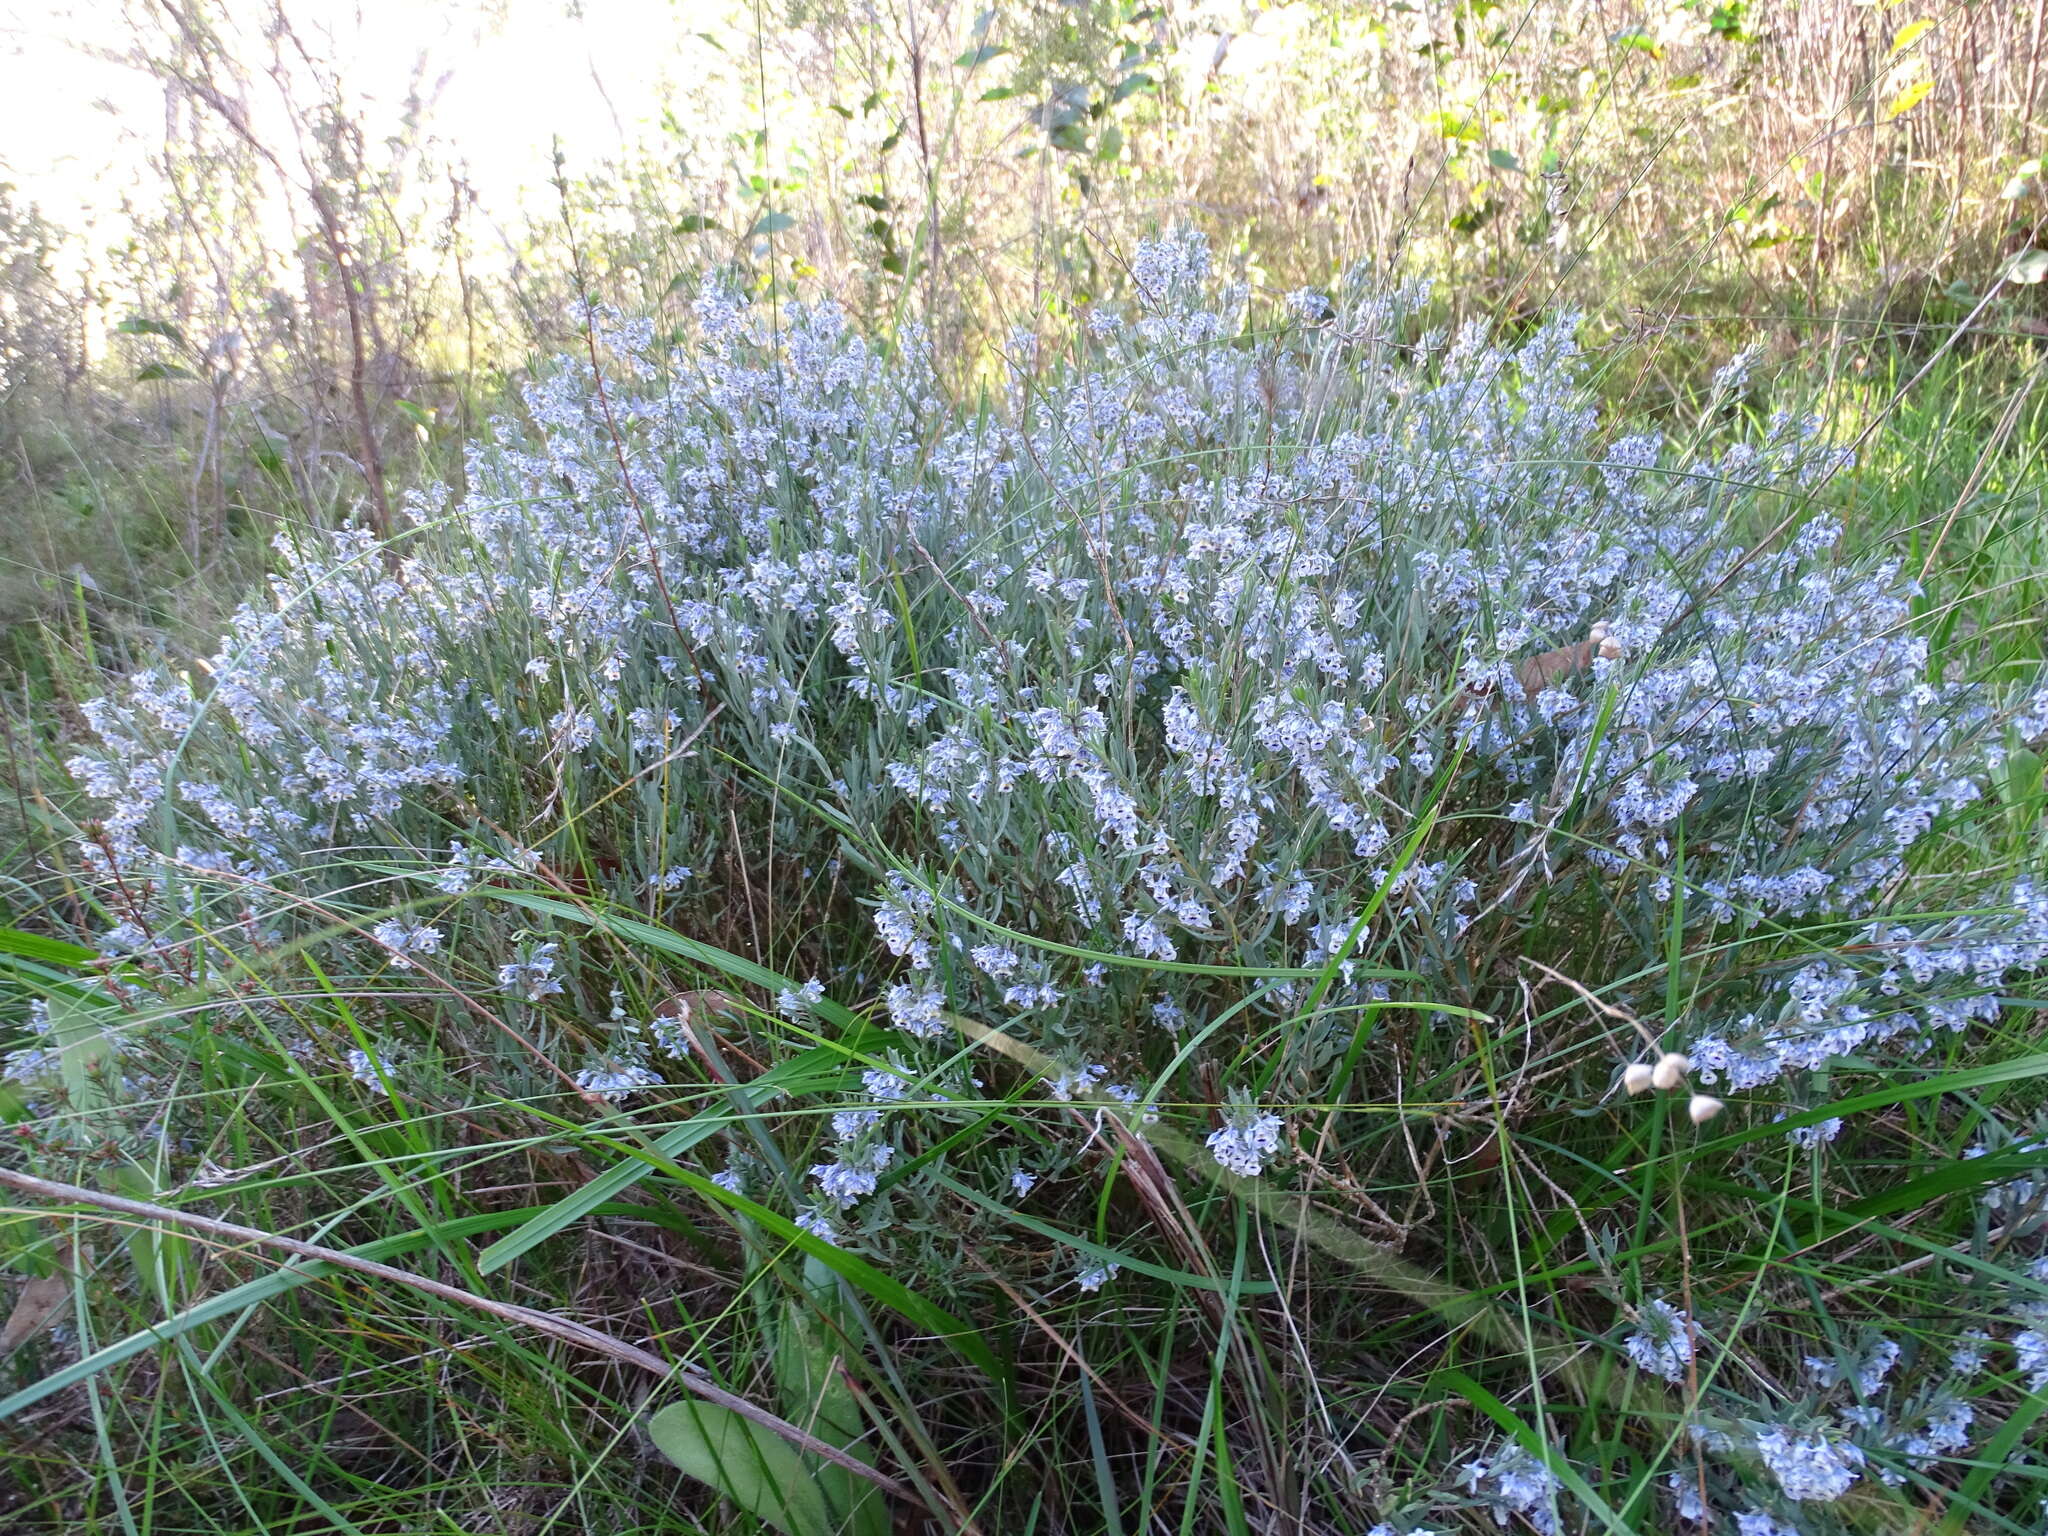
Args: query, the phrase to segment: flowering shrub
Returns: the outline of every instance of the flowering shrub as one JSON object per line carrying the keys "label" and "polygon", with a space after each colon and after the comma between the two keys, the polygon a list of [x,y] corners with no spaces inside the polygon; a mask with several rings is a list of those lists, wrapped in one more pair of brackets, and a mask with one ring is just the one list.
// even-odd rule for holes
{"label": "flowering shrub", "polygon": [[[1637,1048],[1575,1002],[1530,1022],[1529,957],[1633,1014],[1754,1123],[1797,1112],[1836,1075],[1909,1061],[1999,1018],[2013,987],[2048,960],[2048,893],[1968,854],[1966,824],[2008,755],[2048,733],[2048,689],[1937,667],[1897,560],[1849,555],[1819,496],[1844,459],[1813,420],[1742,423],[1719,391],[1693,434],[1610,430],[1590,404],[1570,315],[1518,341],[1421,329],[1421,293],[1301,296],[1276,318],[1213,277],[1200,239],[1176,235],[1142,249],[1130,308],[1096,308],[1068,360],[1015,336],[1002,397],[965,412],[942,400],[917,344],[870,346],[826,303],[752,308],[711,287],[673,347],[644,323],[597,320],[606,378],[565,365],[470,450],[463,485],[410,503],[411,531],[384,548],[356,530],[281,544],[282,570],[201,669],[136,676],[97,704],[71,771],[102,807],[78,845],[103,948],[137,978],[217,990],[296,955],[404,997],[368,1015],[378,1038],[318,1038],[298,1014],[254,1019],[306,1058],[328,1057],[372,1091],[476,1060],[508,1100],[571,1084],[606,1113],[699,1072],[704,1038],[655,1006],[683,980],[659,953],[621,959],[561,911],[626,912],[774,963],[745,1025],[754,1050],[793,1052],[858,1009],[857,1070],[822,1105],[816,1158],[717,1173],[815,1237],[898,1264],[999,1231],[1005,1204],[1057,1213],[1111,1133],[1207,1146],[1185,1176],[1294,1188],[1377,1147],[1358,1097],[1490,1103],[1485,1075],[1458,1062],[1477,1030],[1537,1081],[1513,1100],[1582,1113]],[[1930,1395],[1862,1438],[1791,1415],[1700,1433],[1752,1522],[1843,1495],[1879,1452],[1916,1467],[1968,1443],[1967,1407]],[[1496,1443],[1441,1478],[1443,1500],[1549,1532],[1570,1496],[1526,1448]],[[1621,1358],[1677,1389],[1718,1349],[1671,1300],[1638,1295]],[[1029,1140],[961,1140],[1000,1086],[964,1026],[1021,1042]],[[1060,1250],[1022,1279],[1107,1301],[1131,1282],[1096,1249]],[[54,1101],[47,1054],[29,1046],[10,1069]],[[1800,1156],[1824,1153],[1842,1118],[1791,1127]],[[460,998],[435,1029],[429,976]],[[145,1073],[153,1041],[131,1027],[124,1046]]]}

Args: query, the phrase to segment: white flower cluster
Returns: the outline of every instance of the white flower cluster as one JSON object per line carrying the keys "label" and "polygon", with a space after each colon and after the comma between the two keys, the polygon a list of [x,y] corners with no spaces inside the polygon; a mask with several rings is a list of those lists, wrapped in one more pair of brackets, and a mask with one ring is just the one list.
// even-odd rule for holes
{"label": "white flower cluster", "polygon": [[1284,1123],[1280,1117],[1245,1099],[1234,1100],[1227,1113],[1225,1124],[1208,1135],[1207,1144],[1216,1162],[1228,1172],[1247,1178],[1257,1177],[1263,1172],[1265,1163],[1280,1151]]}
{"label": "white flower cluster", "polygon": [[1638,1310],[1638,1329],[1624,1340],[1624,1351],[1638,1368],[1672,1382],[1680,1381],[1694,1356],[1693,1323],[1685,1312],[1658,1298],[1647,1303]]}
{"label": "white flower cluster", "polygon": [[1541,1536],[1557,1536],[1561,1528],[1555,1507],[1561,1483],[1550,1468],[1518,1444],[1507,1444],[1486,1457],[1462,1465],[1458,1483],[1488,1506],[1497,1525],[1505,1527],[1517,1516]]}
{"label": "white flower cluster", "polygon": [[1818,1427],[1794,1433],[1783,1426],[1772,1426],[1757,1437],[1756,1449],[1786,1497],[1795,1501],[1834,1501],[1856,1482],[1865,1458],[1862,1450],[1852,1442],[1837,1438]]}
{"label": "white flower cluster", "polygon": [[[1927,1357],[1911,1368],[1904,1345],[1875,1333],[1833,1355],[1809,1355],[1803,1361],[1822,1413],[1798,1413],[1778,1422],[1745,1419],[1743,1404],[1718,1384],[1711,1395],[1728,1417],[1695,1423],[1692,1436],[1702,1451],[1713,1454],[1707,1481],[1713,1496],[1735,1495],[1737,1529],[1765,1533],[1796,1530],[1785,1507],[1838,1501],[1868,1474],[1895,1488],[1947,1458],[1968,1456],[1979,1410],[1965,1385],[1985,1368],[1991,1334],[1972,1328],[1945,1357]],[[1666,1480],[1680,1518],[1710,1524],[1719,1518],[1711,1503],[1703,1503],[1694,1473]],[[2009,1341],[2024,1378],[2029,1371],[2029,1338],[2034,1340],[2032,1391],[2048,1384],[2048,1348],[2025,1328]],[[1652,1334],[1684,1316],[1670,1308],[1672,1315],[1625,1342],[1630,1357],[1649,1371],[1674,1362],[1658,1352]],[[2048,1307],[2032,1300],[2031,1290],[2018,1287],[2011,1311],[2021,1320],[2048,1323]],[[1740,1474],[1746,1455],[1753,1453],[1768,1481]],[[2026,1272],[2036,1281],[2048,1278],[2048,1257],[2033,1261]]]}

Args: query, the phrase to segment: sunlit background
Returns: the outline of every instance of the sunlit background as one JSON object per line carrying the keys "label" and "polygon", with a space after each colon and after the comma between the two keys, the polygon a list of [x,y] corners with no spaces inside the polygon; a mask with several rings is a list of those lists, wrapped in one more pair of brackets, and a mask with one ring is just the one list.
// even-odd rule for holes
{"label": "sunlit background", "polygon": [[[208,23],[252,70],[239,103],[256,132],[274,147],[292,142],[292,106],[329,92],[369,135],[406,133],[462,181],[478,215],[503,236],[481,259],[503,261],[528,220],[550,218],[558,172],[574,177],[651,158],[690,179],[718,180],[760,158],[803,173],[826,103],[802,76],[830,47],[819,30],[727,0],[385,0],[280,7],[241,0],[207,11]],[[172,10],[128,0],[18,0],[0,20],[0,176],[65,234],[56,262],[68,277],[92,273],[105,250],[128,236],[134,211],[163,197],[167,158],[192,103],[164,80],[164,53],[148,40],[173,35]],[[1301,94],[1282,66],[1305,46],[1342,42],[1373,58],[1389,43],[1385,22],[1351,35],[1316,37],[1323,15],[1310,3],[1252,6],[1207,0],[1177,8],[1168,51],[1147,50],[1146,66],[1221,111],[1266,111]],[[1422,12],[1403,7],[1390,14],[1395,42],[1426,46],[1430,27]],[[1308,108],[1284,153],[1309,154],[1330,105]],[[1659,33],[1679,40],[1700,30],[1682,4],[1663,8]],[[940,12],[938,29],[987,28],[989,13]],[[289,245],[291,220],[273,205],[269,239]],[[274,32],[281,15],[304,48],[279,45]],[[904,25],[882,17],[880,31],[902,33]]]}
{"label": "sunlit background", "polygon": [[[628,156],[658,140],[664,114],[683,108],[698,122],[734,119],[745,109],[729,53],[703,35],[728,25],[715,0],[601,0],[586,6],[551,0],[472,4],[457,0],[364,0],[285,8],[314,65],[284,49],[283,80],[301,96],[326,82],[340,91],[371,134],[396,132],[408,121],[464,179],[486,218],[508,229],[548,196],[558,148],[570,173]],[[87,238],[68,246],[69,259],[90,261],[94,248],[123,238],[130,206],[156,192],[174,101],[128,28],[132,8],[116,0],[58,3],[22,0],[0,27],[0,174],[56,221]],[[288,143],[294,130],[278,80],[257,73],[243,102],[253,128],[272,143]],[[266,58],[270,6],[230,7],[244,58]]]}

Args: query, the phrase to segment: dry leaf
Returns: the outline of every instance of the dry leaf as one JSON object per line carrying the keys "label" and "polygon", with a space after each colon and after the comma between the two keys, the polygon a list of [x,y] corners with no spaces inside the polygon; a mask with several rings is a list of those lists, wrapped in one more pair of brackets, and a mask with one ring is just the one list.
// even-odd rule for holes
{"label": "dry leaf", "polygon": [[1589,639],[1538,654],[1523,661],[1517,666],[1516,674],[1526,694],[1532,697],[1576,673],[1590,667],[1599,650],[1599,642]]}
{"label": "dry leaf", "polygon": [[682,1019],[686,1024],[698,1015],[714,1012],[741,1014],[745,1011],[742,1003],[730,994],[713,988],[681,991],[655,1007],[654,1013],[657,1017]]}
{"label": "dry leaf", "polygon": [[72,1277],[67,1268],[70,1256],[70,1243],[60,1238],[53,1246],[58,1268],[51,1273],[30,1278],[18,1297],[4,1325],[0,1327],[0,1358],[6,1358],[55,1318],[72,1296]]}

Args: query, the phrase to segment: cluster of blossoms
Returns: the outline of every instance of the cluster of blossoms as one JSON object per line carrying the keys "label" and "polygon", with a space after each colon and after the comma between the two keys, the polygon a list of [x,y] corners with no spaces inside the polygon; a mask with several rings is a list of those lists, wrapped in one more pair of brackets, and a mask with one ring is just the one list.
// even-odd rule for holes
{"label": "cluster of blossoms", "polygon": [[1458,1484],[1488,1507],[1496,1524],[1505,1527],[1517,1516],[1541,1536],[1557,1536],[1561,1529],[1556,1507],[1561,1484],[1554,1471],[1518,1444],[1509,1444],[1482,1458],[1464,1464],[1459,1471]]}
{"label": "cluster of blossoms", "polygon": [[[1978,1198],[1981,1230],[1999,1239],[1982,1247],[1975,1272],[1975,1307],[2004,1313],[2004,1329],[1962,1328],[1949,1348],[1911,1347],[1875,1331],[1802,1357],[1806,1396],[1773,1419],[1763,1419],[1717,1375],[1701,1401],[1704,1411],[1690,1428],[1705,1469],[1671,1473],[1664,1481],[1677,1517],[1694,1529],[1721,1529],[1725,1508],[1740,1536],[1802,1536],[1801,1512],[1837,1502],[1868,1477],[1895,1488],[1926,1477],[1946,1461],[1968,1457],[1979,1428],[1979,1399],[1993,1364],[2010,1368],[2024,1392],[2048,1390],[2048,1254],[2038,1249],[2048,1218],[2048,1192],[2031,1172],[1987,1183]],[[1653,1300],[1636,1309],[1634,1330],[1622,1339],[1622,1350],[1635,1367],[1672,1383],[1682,1382],[1705,1336],[1695,1319],[1666,1300]],[[2022,1161],[2048,1143],[2016,1137],[2005,1146],[1976,1145],[1969,1157],[2013,1156]]]}
{"label": "cluster of blossoms", "polygon": [[393,918],[380,921],[371,930],[372,939],[390,949],[394,965],[410,968],[412,956],[433,956],[439,954],[444,936],[440,928]]}
{"label": "cluster of blossoms", "polygon": [[[893,1163],[897,1148],[885,1137],[886,1107],[904,1099],[908,1085],[902,1073],[891,1069],[871,1069],[862,1074],[867,1103],[838,1110],[830,1117],[836,1141],[834,1160],[813,1165],[809,1171],[817,1186],[818,1205],[813,1210],[846,1212],[877,1191],[880,1177]],[[837,1233],[813,1226],[814,1234],[838,1242]],[[810,1000],[822,995],[822,988]]]}
{"label": "cluster of blossoms", "polygon": [[1758,1454],[1788,1500],[1829,1502],[1841,1497],[1858,1478],[1865,1459],[1863,1451],[1852,1442],[1819,1427],[1797,1432],[1775,1424],[1759,1434],[1755,1443]]}
{"label": "cluster of blossoms", "polygon": [[864,1145],[843,1143],[834,1162],[812,1166],[811,1173],[817,1179],[821,1195],[844,1211],[865,1197],[874,1193],[881,1173],[886,1170],[893,1159],[894,1149],[887,1142],[869,1141]]}
{"label": "cluster of blossoms", "polygon": [[556,972],[559,944],[543,943],[531,948],[522,959],[509,962],[499,968],[496,981],[501,990],[528,1003],[538,1003],[549,997],[560,995],[564,990],[564,983]]}
{"label": "cluster of blossoms", "polygon": [[[1794,971],[1783,988],[1783,1001],[1775,1017],[1746,1013],[1730,1027],[1695,1040],[1688,1049],[1701,1078],[1710,1084],[1724,1077],[1736,1090],[1763,1086],[1792,1071],[1813,1071],[1894,1040],[1917,1054],[1943,1036],[2000,1017],[2000,985],[2048,966],[2048,891],[2022,879],[2009,891],[2009,910],[1990,916],[1961,916],[1934,924],[1871,923],[1859,937],[1861,946],[1881,962],[1864,970],[1835,962],[1813,962]],[[1829,1140],[1840,1128],[1812,1127],[1806,1141]]]}
{"label": "cluster of blossoms", "polygon": [[1207,1144],[1216,1162],[1226,1170],[1241,1177],[1257,1177],[1263,1172],[1265,1161],[1280,1153],[1283,1119],[1240,1096],[1229,1107],[1224,1125],[1212,1132],[1207,1139]]}
{"label": "cluster of blossoms", "polygon": [[1635,1367],[1675,1383],[1683,1378],[1695,1352],[1693,1321],[1685,1312],[1660,1299],[1649,1302],[1639,1310],[1637,1330],[1624,1339],[1625,1352]]}

